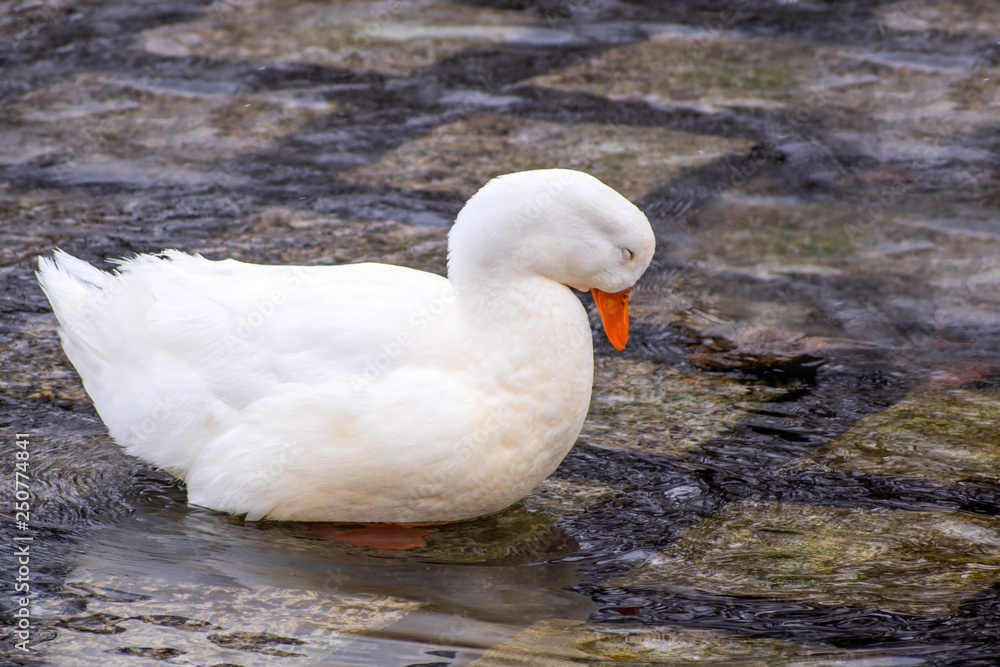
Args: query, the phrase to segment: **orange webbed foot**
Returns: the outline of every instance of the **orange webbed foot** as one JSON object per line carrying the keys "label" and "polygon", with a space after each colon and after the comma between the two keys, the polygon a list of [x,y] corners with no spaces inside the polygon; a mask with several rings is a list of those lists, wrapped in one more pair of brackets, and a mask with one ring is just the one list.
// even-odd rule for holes
{"label": "orange webbed foot", "polygon": [[319,535],[345,541],[355,546],[362,546],[382,550],[408,550],[427,546],[423,537],[435,531],[430,526],[441,525],[448,522],[412,523],[345,523],[309,523],[310,529]]}

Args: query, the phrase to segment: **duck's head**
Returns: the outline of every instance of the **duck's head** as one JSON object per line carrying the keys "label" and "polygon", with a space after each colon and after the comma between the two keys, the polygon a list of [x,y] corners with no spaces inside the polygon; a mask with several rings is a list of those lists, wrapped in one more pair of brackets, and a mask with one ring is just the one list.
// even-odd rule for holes
{"label": "duck's head", "polygon": [[449,235],[449,277],[457,286],[484,283],[496,286],[528,276],[540,276],[582,291],[592,291],[609,339],[616,348],[623,349],[628,335],[627,303],[630,289],[648,267],[655,249],[654,235],[646,216],[624,197],[594,177],[582,172],[563,169],[547,169],[514,173],[496,177],[475,194],[460,212]]}

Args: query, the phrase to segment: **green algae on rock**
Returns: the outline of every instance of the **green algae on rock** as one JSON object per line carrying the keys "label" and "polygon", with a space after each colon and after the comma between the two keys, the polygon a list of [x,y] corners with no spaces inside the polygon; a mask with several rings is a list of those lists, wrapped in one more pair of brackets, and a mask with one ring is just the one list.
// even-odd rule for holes
{"label": "green algae on rock", "polygon": [[731,139],[650,127],[595,123],[561,123],[485,113],[440,126],[423,136],[399,146],[374,163],[343,175],[348,182],[369,185],[390,185],[396,188],[457,193],[468,198],[493,177],[510,172],[542,168],[559,167],[587,171],[633,201],[686,169],[707,164],[725,154],[747,150],[753,143],[743,139]]}
{"label": "green algae on rock", "polygon": [[845,664],[839,660],[874,660],[883,656],[893,656],[891,652],[883,653],[877,649],[844,651],[774,639],[719,632],[709,632],[675,626],[659,628],[627,628],[617,625],[559,619],[548,619],[535,623],[505,642],[487,650],[480,659],[471,664],[475,667],[496,667],[512,665],[544,665],[552,667],[568,667],[582,664],[611,667],[625,664],[716,665],[736,665],[749,667],[764,664],[806,665],[811,664]]}
{"label": "green algae on rock", "polygon": [[319,591],[260,586],[251,589],[238,586],[210,585],[131,577],[105,578],[95,575],[67,584],[66,596],[75,592],[89,613],[79,617],[79,622],[66,624],[54,640],[46,644],[46,657],[52,661],[70,664],[84,651],[108,655],[105,665],[134,665],[134,657],[118,659],[113,655],[136,656],[135,647],[154,647],[184,653],[188,662],[202,664],[230,663],[252,667],[272,665],[275,657],[296,655],[320,662],[349,645],[357,633],[388,625],[421,605],[417,603],[383,596],[348,596]]}
{"label": "green algae on rock", "polygon": [[731,379],[691,374],[663,364],[619,357],[598,356],[595,360],[595,380],[590,410],[580,437],[580,443],[670,454],[681,454],[730,429],[747,411],[760,406],[783,392],[781,388],[740,383]]}
{"label": "green algae on rock", "polygon": [[226,185],[238,175],[217,162],[255,153],[281,137],[298,131],[303,125],[342,107],[302,91],[241,92],[231,84],[190,83],[155,74],[131,78],[108,72],[76,74],[27,93],[4,111],[21,127],[16,140],[0,151],[0,164],[24,164],[35,160],[53,163],[56,176],[65,180],[114,180],[123,176],[158,181]]}
{"label": "green algae on rock", "polygon": [[[776,325],[811,336],[841,337],[842,341],[811,341],[821,347],[907,342],[895,324],[893,313],[903,306],[925,322],[922,329],[1000,326],[1000,240],[992,223],[956,213],[946,220],[929,218],[898,195],[872,217],[866,216],[866,208],[763,195],[777,185],[766,178],[739,190],[728,191],[699,212],[696,231],[675,244],[677,254],[687,263],[698,263],[700,276],[687,275],[679,287],[690,294],[677,319],[709,336],[716,324],[704,317],[694,322],[686,310],[713,316],[721,327],[772,327]],[[821,304],[800,298],[803,288],[819,280],[855,285],[841,302],[827,301]],[[775,285],[764,300],[737,289],[726,289],[736,278]],[[878,292],[861,297],[850,293],[871,284],[891,285],[891,301]],[[703,295],[691,295],[701,279]]]}
{"label": "green algae on rock", "polygon": [[878,7],[875,13],[879,20],[879,30],[924,31],[932,30],[958,34],[967,33],[983,33],[994,36],[1000,32],[1000,15],[996,12],[997,6],[990,0],[968,0],[936,2],[925,2],[909,0],[898,0]]}
{"label": "green algae on rock", "polygon": [[1000,519],[958,512],[883,510],[806,506],[755,501],[734,502],[715,516],[705,519],[680,535],[675,544],[643,566],[617,578],[618,585],[704,591],[717,594],[762,596],[835,606],[849,605],[920,614],[950,614],[970,593],[1000,580]]}
{"label": "green algae on rock", "polygon": [[1000,395],[967,389],[950,387],[922,388],[889,409],[863,419],[849,431],[836,438],[813,455],[798,464],[803,468],[823,468],[844,471],[926,479],[941,483],[960,482],[995,483],[1000,473]]}
{"label": "green algae on rock", "polygon": [[198,56],[253,61],[297,62],[399,75],[406,75],[470,47],[492,44],[558,39],[560,35],[547,35],[545,28],[530,28],[528,20],[516,14],[436,0],[366,2],[357,0],[340,0],[330,3],[257,0],[234,3],[224,0],[195,21],[157,27],[143,33],[140,38],[141,47],[151,53],[176,57]]}
{"label": "green algae on rock", "polygon": [[[713,35],[708,32],[677,28],[660,30],[647,41],[615,47],[600,55],[531,79],[535,85],[570,92],[586,92],[608,96],[613,99],[639,99],[658,106],[687,106],[712,111],[729,106],[756,107],[780,107],[794,101],[818,76],[820,65],[828,61],[834,50],[795,40],[776,40],[762,37],[732,38]],[[619,75],[623,70],[629,72],[628,76]]]}
{"label": "green algae on rock", "polygon": [[736,270],[748,271],[765,278],[771,273],[812,273],[837,274],[844,268],[845,257],[856,250],[844,228],[855,222],[856,209],[815,203],[797,202],[750,195],[737,191],[728,193],[708,207],[699,217],[699,229],[703,231],[683,246],[683,256],[690,261],[710,259],[715,271]]}
{"label": "green algae on rock", "polygon": [[550,476],[519,503],[529,512],[542,512],[557,520],[570,514],[579,512],[597,503],[611,498],[617,490],[615,487],[589,480],[574,479],[569,481]]}

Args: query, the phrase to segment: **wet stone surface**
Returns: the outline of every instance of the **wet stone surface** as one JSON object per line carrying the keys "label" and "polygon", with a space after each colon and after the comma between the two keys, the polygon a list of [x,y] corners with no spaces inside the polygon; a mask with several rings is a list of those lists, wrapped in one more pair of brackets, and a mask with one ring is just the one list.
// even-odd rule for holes
{"label": "wet stone surface", "polygon": [[996,427],[1000,417],[1000,405],[995,394],[954,387],[936,387],[918,391],[906,397],[890,409],[863,419],[852,429],[802,461],[802,467],[819,468],[942,481],[981,483],[987,484],[995,482],[1000,464],[1000,435]]}
{"label": "wet stone surface", "polygon": [[[14,433],[30,434],[32,653],[18,650],[14,599],[1,597],[0,664],[215,665],[804,664],[993,665],[1000,628],[1000,440],[1000,43],[1000,15],[987,0],[823,3],[442,0],[390,1],[187,0],[176,2],[9,2],[0,6],[0,416],[5,456],[14,461]],[[329,526],[243,521],[186,505],[184,484],[122,453],[111,441],[63,353],[50,309],[33,277],[35,258],[59,246],[89,261],[170,248],[261,263],[306,265],[380,261],[444,273],[447,229],[465,199],[496,173],[555,165],[588,170],[618,188],[647,212],[658,237],[657,256],[633,294],[630,346],[618,354],[604,338],[588,295],[597,353],[592,408],[579,442],[554,475],[520,503],[494,516],[431,529],[412,551],[379,552],[334,538]],[[6,582],[19,565],[6,547],[0,560]],[[3,498],[13,490],[13,466],[3,463]]]}
{"label": "wet stone surface", "polygon": [[947,614],[973,591],[995,580],[1000,564],[1000,521],[956,513],[938,513],[895,510],[878,510],[737,502],[681,535],[666,552],[623,578],[631,584],[743,595],[782,597],[832,606],[863,605],[918,614]]}
{"label": "wet stone surface", "polygon": [[552,167],[585,169],[629,198],[638,198],[658,184],[678,175],[686,168],[705,165],[728,153],[749,147],[751,142],[690,134],[649,127],[625,127],[615,124],[582,123],[578,124],[531,120],[486,113],[439,127],[427,135],[386,154],[375,164],[363,167],[344,176],[351,182],[373,185],[386,184],[405,189],[457,192],[468,198],[491,178],[509,172]]}

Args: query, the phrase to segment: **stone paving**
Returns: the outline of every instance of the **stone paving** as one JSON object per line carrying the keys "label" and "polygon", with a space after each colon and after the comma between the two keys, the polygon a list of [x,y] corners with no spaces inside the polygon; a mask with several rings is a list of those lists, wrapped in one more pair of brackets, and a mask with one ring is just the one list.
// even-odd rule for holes
{"label": "stone paving", "polygon": [[[0,2],[0,421],[6,433],[31,432],[35,503],[33,654],[18,652],[15,635],[2,629],[1,664],[374,664],[993,664],[1000,629],[1000,502],[997,422],[1000,415],[1000,15],[989,1],[634,2],[611,0],[418,0],[98,2]],[[633,297],[633,333],[625,353],[614,352],[597,327],[594,401],[579,444],[552,478],[511,511],[433,532],[426,548],[391,557],[341,545],[294,524],[250,524],[186,506],[183,488],[114,447],[59,347],[53,318],[32,274],[36,256],[59,246],[90,261],[168,248],[257,262],[311,264],[382,261],[444,273],[447,228],[466,197],[495,174],[549,165],[588,170],[621,190],[647,212],[658,236],[658,255]]]}

